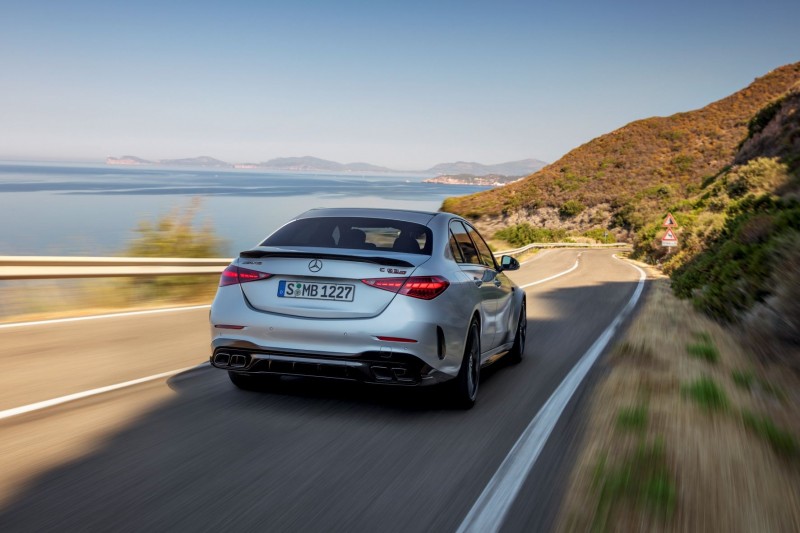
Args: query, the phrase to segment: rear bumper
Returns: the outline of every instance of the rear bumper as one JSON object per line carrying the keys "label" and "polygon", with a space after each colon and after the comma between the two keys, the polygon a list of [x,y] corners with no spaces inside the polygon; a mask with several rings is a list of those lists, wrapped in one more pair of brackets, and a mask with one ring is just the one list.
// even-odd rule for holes
{"label": "rear bumper", "polygon": [[247,374],[266,374],[299,376],[352,381],[367,383],[408,386],[430,385],[453,379],[450,375],[437,371],[420,359],[412,355],[372,351],[345,355],[279,350],[273,350],[244,341],[232,339],[216,338],[212,344],[213,352],[209,362],[216,368]]}
{"label": "rear bumper", "polygon": [[[239,346],[275,363],[268,365],[271,369],[278,368],[279,358],[266,357],[272,354],[306,359],[315,357],[325,360],[354,361],[417,361],[412,366],[416,368],[426,365],[454,378],[458,374],[463,354],[463,343],[469,318],[462,315],[473,310],[446,291],[432,305],[428,302],[406,297],[397,298],[379,315],[366,318],[320,319],[270,313],[256,310],[249,306],[238,285],[219,288],[210,312],[212,351],[215,355],[218,348]],[[392,338],[409,340],[393,341]]]}

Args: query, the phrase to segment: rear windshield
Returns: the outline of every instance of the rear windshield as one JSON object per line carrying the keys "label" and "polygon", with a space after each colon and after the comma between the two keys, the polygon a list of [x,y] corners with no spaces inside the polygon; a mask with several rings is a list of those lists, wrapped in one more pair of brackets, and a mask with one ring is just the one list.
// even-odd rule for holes
{"label": "rear windshield", "polygon": [[425,226],[416,223],[386,219],[353,217],[322,217],[295,220],[282,227],[262,242],[260,246],[291,247],[298,246],[366,250],[389,251],[426,255],[432,255],[432,231]]}

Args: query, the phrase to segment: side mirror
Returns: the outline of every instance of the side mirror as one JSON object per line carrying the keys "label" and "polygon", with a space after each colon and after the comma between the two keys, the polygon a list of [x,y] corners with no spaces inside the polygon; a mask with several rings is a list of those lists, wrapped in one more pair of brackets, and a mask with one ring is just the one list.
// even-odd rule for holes
{"label": "side mirror", "polygon": [[501,271],[509,271],[518,270],[520,267],[520,263],[514,258],[510,256],[503,255],[500,262],[501,264]]}

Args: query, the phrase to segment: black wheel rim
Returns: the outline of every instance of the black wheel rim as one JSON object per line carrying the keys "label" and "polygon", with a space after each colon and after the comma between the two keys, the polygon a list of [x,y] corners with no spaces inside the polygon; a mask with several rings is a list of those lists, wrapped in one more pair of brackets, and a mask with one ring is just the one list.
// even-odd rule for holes
{"label": "black wheel rim", "polygon": [[476,340],[473,335],[473,342],[471,343],[468,361],[468,365],[467,384],[469,397],[474,400],[477,393],[479,374],[479,364],[477,352],[477,339]]}

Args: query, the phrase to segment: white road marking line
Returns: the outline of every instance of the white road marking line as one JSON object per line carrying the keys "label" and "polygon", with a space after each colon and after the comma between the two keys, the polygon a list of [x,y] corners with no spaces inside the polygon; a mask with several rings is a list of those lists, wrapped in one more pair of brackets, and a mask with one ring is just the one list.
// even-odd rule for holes
{"label": "white road marking line", "polygon": [[0,411],[0,420],[58,405],[80,399],[89,397],[124,388],[174,375],[191,370],[210,366],[209,362],[193,366],[170,371],[104,387],[89,390],[60,397],[2,411]]}
{"label": "white road marking line", "polygon": [[527,260],[520,263],[521,266],[524,265],[528,264],[537,260],[546,255],[553,250],[551,249],[547,250],[545,250],[538,252],[535,256],[530,259]]}
{"label": "white road marking line", "polygon": [[132,316],[149,314],[153,314],[175,312],[199,309],[210,308],[210,305],[197,305],[195,306],[190,306],[161,309],[134,311],[88,316],[25,322],[5,324],[0,325],[0,329],[30,326],[45,325],[100,319]]}
{"label": "white road marking line", "polygon": [[458,533],[474,532],[479,533],[497,532],[501,527],[516,497],[570,399],[599,356],[613,337],[620,325],[634,308],[643,290],[646,273],[637,266],[627,263],[640,273],[638,284],[628,303],[572,369],[527,427],[514,445],[465,518],[458,529]]}
{"label": "white road marking line", "polygon": [[529,283],[518,286],[522,289],[543,283],[557,278],[567,274],[575,270],[579,266],[579,262],[580,261],[576,260],[573,266],[569,269],[544,279]]}

